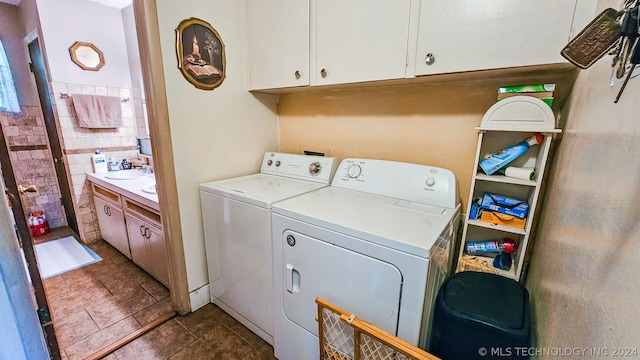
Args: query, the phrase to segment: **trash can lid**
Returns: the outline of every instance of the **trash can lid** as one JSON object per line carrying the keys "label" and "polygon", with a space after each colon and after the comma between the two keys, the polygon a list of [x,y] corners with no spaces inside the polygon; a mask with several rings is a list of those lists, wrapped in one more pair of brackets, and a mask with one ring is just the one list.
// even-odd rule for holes
{"label": "trash can lid", "polygon": [[447,279],[443,286],[444,302],[448,308],[459,313],[470,319],[483,322],[501,329],[507,329],[519,330],[528,325],[529,307],[529,298],[527,289],[521,284],[511,279],[496,274],[468,271],[458,273]]}

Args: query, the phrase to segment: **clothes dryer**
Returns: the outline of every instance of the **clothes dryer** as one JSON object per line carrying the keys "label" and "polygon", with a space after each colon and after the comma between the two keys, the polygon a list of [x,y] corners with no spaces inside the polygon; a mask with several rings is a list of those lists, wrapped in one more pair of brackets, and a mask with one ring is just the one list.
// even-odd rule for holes
{"label": "clothes dryer", "polygon": [[200,192],[209,280],[211,295],[211,301],[270,344],[273,344],[273,306],[271,220],[271,207],[276,202],[324,187],[329,185],[338,163],[337,158],[306,155],[268,152],[264,155],[260,173],[201,184]]}
{"label": "clothes dryer", "polygon": [[277,203],[272,208],[272,231],[274,251],[274,309],[275,323],[274,348],[276,357],[281,360],[319,359],[316,297],[321,297],[386,331],[424,349],[428,337],[434,301],[439,286],[449,274],[456,254],[453,244],[459,221],[460,209],[457,181],[453,173],[443,168],[389,161],[350,158],[341,162],[330,186]]}

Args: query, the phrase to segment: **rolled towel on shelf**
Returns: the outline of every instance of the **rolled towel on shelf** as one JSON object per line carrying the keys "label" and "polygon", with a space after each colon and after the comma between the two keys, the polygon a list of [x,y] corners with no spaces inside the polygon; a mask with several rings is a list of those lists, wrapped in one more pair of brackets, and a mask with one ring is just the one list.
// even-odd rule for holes
{"label": "rolled towel on shelf", "polygon": [[79,122],[79,126],[85,128],[114,128],[123,127],[121,105],[121,100],[119,97],[99,95],[93,95],[73,94],[72,97],[73,102]]}
{"label": "rolled towel on shelf", "polygon": [[516,178],[524,180],[534,180],[535,178],[535,169],[530,167],[507,167],[505,170],[505,176]]}
{"label": "rolled towel on shelf", "polygon": [[524,180],[535,180],[535,169],[531,167],[520,167],[509,166],[502,168],[494,173],[498,175],[503,175],[509,177],[516,178]]}

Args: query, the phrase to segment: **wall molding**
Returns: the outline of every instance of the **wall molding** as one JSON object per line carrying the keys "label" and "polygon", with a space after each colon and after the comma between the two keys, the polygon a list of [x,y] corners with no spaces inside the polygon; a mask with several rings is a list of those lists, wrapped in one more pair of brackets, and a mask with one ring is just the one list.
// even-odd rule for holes
{"label": "wall molding", "polygon": [[[85,148],[83,149],[64,149],[63,152],[66,155],[90,154],[95,153],[96,148]],[[120,146],[117,147],[100,148],[100,151],[104,153],[108,152],[125,151],[134,151],[138,150],[138,146]]]}

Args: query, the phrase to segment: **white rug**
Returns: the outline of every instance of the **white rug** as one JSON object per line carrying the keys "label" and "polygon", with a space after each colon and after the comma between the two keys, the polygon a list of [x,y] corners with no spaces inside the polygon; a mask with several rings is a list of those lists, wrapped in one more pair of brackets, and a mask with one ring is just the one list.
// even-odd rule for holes
{"label": "white rug", "polygon": [[95,252],[86,246],[80,243],[72,237],[65,237],[65,238],[49,241],[34,245],[37,261],[41,276],[44,279],[97,262],[103,260]]}

